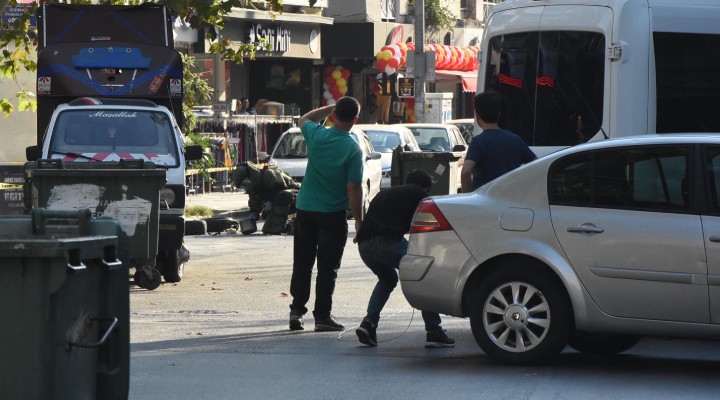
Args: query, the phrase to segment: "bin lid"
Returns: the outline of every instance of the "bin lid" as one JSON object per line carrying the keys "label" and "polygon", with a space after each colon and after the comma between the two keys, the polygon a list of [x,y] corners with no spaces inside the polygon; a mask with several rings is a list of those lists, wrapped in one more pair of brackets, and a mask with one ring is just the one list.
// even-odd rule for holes
{"label": "bin lid", "polygon": [[47,234],[42,235],[0,235],[0,258],[50,258],[67,257],[69,252],[73,250],[79,250],[84,259],[95,258],[102,258],[104,253],[104,248],[108,246],[117,246],[117,236],[83,236],[58,238],[57,235]]}
{"label": "bin lid", "polygon": [[421,152],[401,152],[400,154],[402,160],[410,160],[431,159],[435,161],[456,161],[460,159],[462,153],[445,152],[433,151],[425,151]]}

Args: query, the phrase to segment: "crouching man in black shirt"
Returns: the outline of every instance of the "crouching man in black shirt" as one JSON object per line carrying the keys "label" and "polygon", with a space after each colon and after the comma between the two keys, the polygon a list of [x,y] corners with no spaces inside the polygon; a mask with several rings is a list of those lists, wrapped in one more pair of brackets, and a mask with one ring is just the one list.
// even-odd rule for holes
{"label": "crouching man in black shirt", "polygon": [[[377,346],[376,330],[380,317],[380,313],[398,282],[398,268],[401,258],[407,253],[408,243],[404,236],[409,231],[414,213],[419,203],[427,196],[432,184],[431,177],[423,171],[415,170],[408,174],[405,185],[392,187],[382,191],[372,200],[355,239],[358,245],[361,258],[377,277],[378,281],[369,300],[366,316],[356,331],[360,342],[369,346]],[[442,328],[440,314],[422,311],[426,332],[426,347],[452,347],[456,342],[447,336]]]}

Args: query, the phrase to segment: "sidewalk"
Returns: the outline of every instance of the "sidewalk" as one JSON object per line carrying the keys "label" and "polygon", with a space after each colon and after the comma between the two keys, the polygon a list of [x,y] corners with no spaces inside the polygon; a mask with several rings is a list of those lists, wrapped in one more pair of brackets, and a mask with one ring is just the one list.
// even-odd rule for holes
{"label": "sidewalk", "polygon": [[243,191],[230,192],[215,192],[200,194],[194,194],[186,196],[186,206],[196,206],[200,205],[205,206],[215,211],[217,216],[225,216],[240,220],[248,218],[250,211],[248,205],[248,195]]}

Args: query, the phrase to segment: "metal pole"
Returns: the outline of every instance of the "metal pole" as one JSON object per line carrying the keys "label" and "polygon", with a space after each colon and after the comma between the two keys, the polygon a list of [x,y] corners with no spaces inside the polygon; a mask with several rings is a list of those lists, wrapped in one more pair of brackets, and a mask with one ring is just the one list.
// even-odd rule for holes
{"label": "metal pole", "polygon": [[424,102],[426,71],[427,70],[424,46],[425,23],[424,6],[424,0],[415,0],[415,8],[414,12],[415,18],[414,34],[415,48],[413,54],[415,58],[415,69],[414,73],[415,81],[415,102],[414,106],[416,122],[420,123],[425,122],[425,111]]}

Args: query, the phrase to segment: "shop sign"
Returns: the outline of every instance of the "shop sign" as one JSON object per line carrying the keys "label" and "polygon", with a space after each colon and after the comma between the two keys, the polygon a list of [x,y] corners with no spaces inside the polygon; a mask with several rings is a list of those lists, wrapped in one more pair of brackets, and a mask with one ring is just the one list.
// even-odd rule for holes
{"label": "shop sign", "polygon": [[[30,5],[19,4],[16,6],[6,6],[2,15],[2,22],[9,25],[12,25],[16,19],[20,18],[30,7]],[[30,28],[37,28],[37,20],[35,16],[31,16],[29,22]]]}
{"label": "shop sign", "polygon": [[285,29],[280,26],[263,27],[262,24],[252,24],[250,27],[249,37],[250,35],[250,42],[255,42],[264,39],[271,45],[271,51],[276,52],[285,52],[289,51],[291,42],[291,32],[289,29]]}
{"label": "shop sign", "polygon": [[398,78],[398,86],[397,91],[398,93],[398,97],[403,98],[414,98],[415,94],[414,85],[414,78]]}

